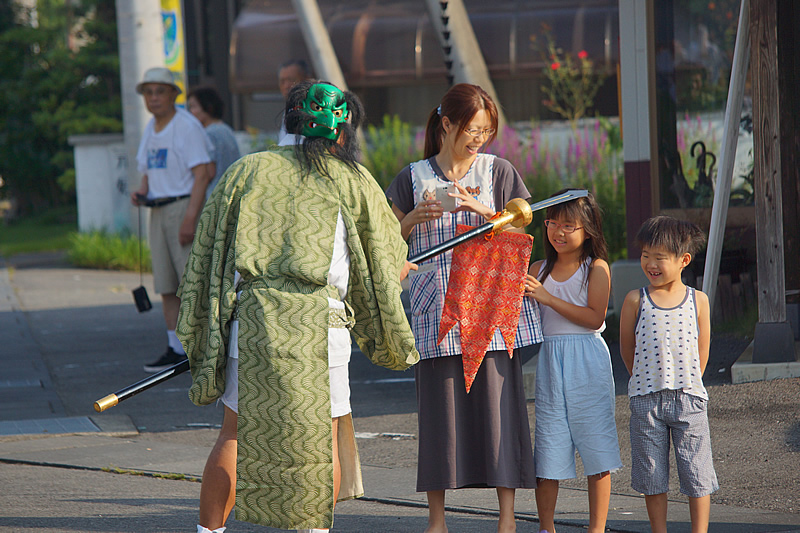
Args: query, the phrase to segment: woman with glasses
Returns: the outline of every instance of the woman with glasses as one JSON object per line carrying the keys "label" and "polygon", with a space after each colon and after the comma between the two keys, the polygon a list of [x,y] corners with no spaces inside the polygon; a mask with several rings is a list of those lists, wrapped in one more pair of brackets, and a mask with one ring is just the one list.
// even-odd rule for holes
{"label": "woman with glasses", "polygon": [[[528,298],[524,299],[512,359],[499,332],[495,332],[469,391],[465,387],[460,329],[456,326],[438,343],[438,335],[452,259],[452,250],[420,265],[419,272],[409,279],[414,337],[421,359],[415,367],[419,416],[419,444],[417,491],[427,493],[429,508],[428,533],[447,531],[445,520],[445,490],[470,487],[496,488],[500,511],[498,531],[515,532],[514,497],[516,488],[535,488],[535,477],[527,409],[522,381],[521,358],[542,338],[537,307]],[[484,90],[475,85],[459,84],[448,90],[437,108],[431,111],[426,128],[424,159],[411,164],[400,172],[387,191],[412,256],[455,236],[457,224],[473,226],[484,224],[512,198],[530,198],[519,174],[508,161],[479,151],[495,139],[498,121],[495,103]],[[446,205],[454,198],[455,205]]]}

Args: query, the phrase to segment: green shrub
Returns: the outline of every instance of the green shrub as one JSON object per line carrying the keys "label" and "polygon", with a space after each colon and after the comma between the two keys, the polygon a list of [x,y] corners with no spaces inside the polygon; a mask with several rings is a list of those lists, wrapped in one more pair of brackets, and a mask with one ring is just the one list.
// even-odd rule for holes
{"label": "green shrub", "polygon": [[398,116],[391,116],[385,115],[381,126],[368,125],[366,137],[365,135],[366,145],[364,152],[364,165],[370,172],[384,191],[402,168],[413,162],[421,159],[423,155],[422,146],[424,138],[424,132],[415,135],[410,124],[402,121]]}
{"label": "green shrub", "polygon": [[[69,261],[76,266],[89,268],[138,271],[141,265],[142,270],[148,272],[152,269],[149,248],[144,240],[141,244],[136,236],[113,234],[101,231],[96,231],[88,233],[75,233],[70,236],[70,246],[67,256]],[[139,255],[141,248],[141,261]]]}

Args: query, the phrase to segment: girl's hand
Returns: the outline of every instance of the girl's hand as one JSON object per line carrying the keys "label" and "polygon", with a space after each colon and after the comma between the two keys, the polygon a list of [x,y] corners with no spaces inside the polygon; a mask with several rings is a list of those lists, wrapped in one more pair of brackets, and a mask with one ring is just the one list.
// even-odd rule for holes
{"label": "girl's hand", "polygon": [[529,274],[527,274],[524,286],[524,295],[532,298],[539,303],[543,305],[549,305],[548,303],[552,297],[537,278]]}
{"label": "girl's hand", "polygon": [[459,200],[459,207],[453,211],[455,212],[464,211],[470,211],[481,214],[487,221],[495,215],[495,212],[479,202],[463,187],[458,182],[453,182],[458,192],[452,194],[453,196]]}
{"label": "girl's hand", "polygon": [[405,217],[411,224],[415,225],[441,218],[443,211],[441,207],[441,202],[434,200],[421,201],[412,211],[410,211]]}

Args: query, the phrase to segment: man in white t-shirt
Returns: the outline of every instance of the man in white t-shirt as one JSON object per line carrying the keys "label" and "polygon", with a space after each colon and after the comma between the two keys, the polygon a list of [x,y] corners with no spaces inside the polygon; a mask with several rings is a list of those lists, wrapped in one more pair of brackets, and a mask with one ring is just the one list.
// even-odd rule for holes
{"label": "man in white t-shirt", "polygon": [[138,170],[143,174],[140,187],[130,195],[133,205],[151,207],[149,236],[155,289],[162,296],[162,307],[167,329],[168,343],[167,351],[156,361],[143,367],[146,372],[157,372],[185,360],[186,354],[175,333],[180,301],[176,294],[194,237],[195,227],[204,203],[206,190],[212,177],[209,166],[212,145],[201,123],[187,111],[174,105],[181,90],[175,83],[171,71],[160,66],[146,70],[142,81],[136,86],[136,91],[144,97],[146,107],[153,117],[145,127],[136,158]]}

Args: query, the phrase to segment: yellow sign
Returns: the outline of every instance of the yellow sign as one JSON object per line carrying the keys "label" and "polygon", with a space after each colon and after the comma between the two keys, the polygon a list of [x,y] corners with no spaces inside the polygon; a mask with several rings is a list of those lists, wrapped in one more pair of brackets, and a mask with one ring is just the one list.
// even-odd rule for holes
{"label": "yellow sign", "polygon": [[172,71],[176,83],[182,91],[175,102],[180,105],[185,105],[186,79],[185,55],[182,9],[181,0],[161,0],[165,62],[166,67]]}

